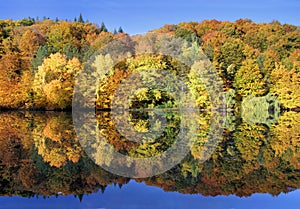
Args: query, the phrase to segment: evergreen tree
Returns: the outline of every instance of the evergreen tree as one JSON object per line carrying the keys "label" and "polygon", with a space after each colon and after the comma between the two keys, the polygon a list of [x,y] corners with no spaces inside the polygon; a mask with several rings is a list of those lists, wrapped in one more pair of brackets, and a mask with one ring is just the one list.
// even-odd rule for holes
{"label": "evergreen tree", "polygon": [[104,23],[105,22],[102,22],[100,28],[100,32],[107,32],[108,31]]}
{"label": "evergreen tree", "polygon": [[84,194],[80,194],[79,193],[78,198],[80,201],[81,202],[82,202]]}
{"label": "evergreen tree", "polygon": [[118,33],[123,33],[123,30],[121,26],[120,26],[118,30]]}
{"label": "evergreen tree", "polygon": [[78,18],[78,22],[83,23],[84,23],[84,22],[81,12]]}
{"label": "evergreen tree", "polygon": [[48,49],[48,46],[40,46],[37,51],[35,55],[35,59],[34,57],[31,63],[33,68],[33,70],[37,71],[38,67],[38,66],[42,65],[44,59],[50,55],[50,53]]}

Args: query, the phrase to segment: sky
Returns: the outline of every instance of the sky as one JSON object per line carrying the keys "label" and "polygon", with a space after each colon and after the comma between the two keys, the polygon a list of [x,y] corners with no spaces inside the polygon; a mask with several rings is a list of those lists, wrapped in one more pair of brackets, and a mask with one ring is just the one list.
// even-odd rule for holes
{"label": "sky", "polygon": [[300,26],[300,0],[253,0],[249,1],[237,0],[138,0],[43,0],[0,0],[0,19],[21,19],[29,16],[34,18],[38,16],[41,20],[44,15],[53,19],[57,17],[63,20],[65,19],[72,20],[82,12],[84,19],[100,25],[103,21],[111,32],[114,28],[118,29],[121,26],[126,33],[133,34],[142,34],[150,30],[159,28],[166,24],[176,24],[180,22],[191,22],[189,21],[200,22],[206,19],[212,19],[234,21],[238,19],[243,19],[248,18],[256,22],[270,22],[274,20]]}

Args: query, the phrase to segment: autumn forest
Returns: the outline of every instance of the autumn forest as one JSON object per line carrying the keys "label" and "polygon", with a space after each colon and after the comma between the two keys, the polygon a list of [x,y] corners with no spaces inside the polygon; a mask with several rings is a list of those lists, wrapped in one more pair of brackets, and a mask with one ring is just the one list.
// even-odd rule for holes
{"label": "autumn forest", "polygon": [[[137,181],[163,188],[166,191],[177,191],[181,193],[200,194],[207,196],[226,195],[249,196],[255,193],[269,193],[274,195],[300,188],[300,27],[275,21],[268,23],[255,23],[248,19],[242,19],[234,22],[211,20],[199,22],[185,22],[174,25],[166,25],[142,35],[129,36],[122,28],[109,32],[104,23],[98,25],[84,20],[81,15],[73,21],[26,18],[19,20],[0,20],[0,196],[16,195],[26,197],[41,195],[47,197],[61,192],[65,195],[72,194],[79,197],[100,190],[104,192],[107,185],[113,184],[121,186],[129,182],[130,178],[118,176],[105,171],[101,166],[113,163],[112,156],[102,154],[104,149],[101,144],[96,144],[88,155],[75,131],[71,111],[74,96],[75,82],[79,74],[90,74],[95,71],[102,84],[92,94],[96,108],[96,120],[94,125],[84,127],[90,135],[101,133],[118,152],[137,158],[145,158],[157,155],[171,146],[180,129],[181,118],[178,112],[166,111],[166,125],[160,137],[138,143],[126,139],[117,128],[114,120],[120,118],[121,123],[128,121],[137,132],[146,133],[150,128],[149,118],[154,117],[151,112],[133,110],[123,120],[121,115],[113,116],[110,110],[114,94],[123,79],[129,78],[132,72],[143,72],[148,69],[161,69],[184,77],[188,88],[194,97],[198,113],[192,116],[198,123],[196,139],[192,148],[185,158],[177,165],[165,173],[148,178],[138,178]],[[153,34],[165,34],[192,43],[175,49],[185,54],[203,53],[203,59],[210,63],[215,70],[226,101],[225,121],[219,119],[213,112],[212,95],[197,74],[186,65],[170,56],[150,53],[137,54],[135,50],[141,48],[151,48],[149,40],[157,39]],[[171,108],[180,105],[165,91],[143,88],[136,82],[136,94],[129,107],[133,109],[146,108]],[[125,40],[122,44],[124,51],[129,55],[107,71],[104,71],[105,66],[112,66],[113,57],[100,55],[99,51],[116,40]],[[212,124],[222,127],[221,135],[210,157],[204,162],[200,161],[205,143],[209,141],[209,134]],[[158,75],[153,74],[142,77],[146,81]],[[84,98],[85,91],[75,93],[80,98]],[[162,125],[158,119],[155,124],[157,129],[161,129]],[[193,127],[186,127],[188,133],[193,132]],[[133,167],[137,172],[141,172],[138,167]]]}
{"label": "autumn forest", "polygon": [[[16,21],[8,20],[0,20],[0,99],[0,109],[19,109],[62,110],[71,108],[74,80],[79,71],[85,70],[85,64],[95,52],[113,40],[125,37],[132,38],[127,34],[120,27],[119,31],[108,32],[104,24],[98,26],[89,22],[84,22],[82,17],[75,21],[46,20],[36,20],[31,17]],[[167,33],[191,41],[197,39],[198,44],[216,69],[224,84],[224,91],[228,92],[234,100],[239,102],[250,95],[263,96],[270,94],[277,97],[282,109],[298,109],[300,105],[299,73],[300,69],[300,40],[299,27],[287,24],[281,25],[278,21],[267,24],[257,24],[248,19],[234,22],[204,21],[200,23],[193,22],[174,25],[167,25],[152,32],[161,33]],[[135,56],[116,67],[115,72],[106,79],[111,83],[109,87],[112,92],[120,79],[125,77],[134,68],[149,66],[156,66],[171,69],[177,68],[175,63],[161,56],[149,57]],[[208,102],[205,98],[199,101],[199,106],[206,107]],[[195,89],[195,94],[202,94],[194,82],[190,87]],[[98,98],[97,102],[100,106],[104,101]],[[111,94],[110,91],[102,94]]]}

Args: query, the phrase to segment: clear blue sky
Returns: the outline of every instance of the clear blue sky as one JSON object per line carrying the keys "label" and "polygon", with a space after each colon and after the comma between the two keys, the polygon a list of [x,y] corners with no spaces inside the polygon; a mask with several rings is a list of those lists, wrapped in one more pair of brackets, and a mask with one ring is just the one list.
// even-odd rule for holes
{"label": "clear blue sky", "polygon": [[249,18],[256,22],[270,22],[275,19],[283,23],[288,23],[296,25],[300,25],[300,0],[201,0],[112,0],[0,0],[0,19],[18,19],[29,16],[34,17],[38,16],[41,18],[45,16],[55,19],[57,17],[61,19],[68,19],[72,20],[81,13],[87,19],[91,22],[99,23],[104,22],[110,31],[121,26],[125,31],[131,34],[143,33],[149,30],[161,27],[165,24],[177,23],[185,21],[194,21],[199,22],[205,19],[213,19],[234,21],[241,18]]}

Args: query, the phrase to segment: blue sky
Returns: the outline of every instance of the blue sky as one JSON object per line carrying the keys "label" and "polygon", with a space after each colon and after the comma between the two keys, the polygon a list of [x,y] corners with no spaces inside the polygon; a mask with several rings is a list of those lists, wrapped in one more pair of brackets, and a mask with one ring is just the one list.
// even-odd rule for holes
{"label": "blue sky", "polygon": [[185,21],[194,21],[199,22],[205,19],[213,19],[234,21],[241,18],[249,18],[256,22],[270,22],[275,19],[283,23],[288,23],[296,25],[300,25],[300,1],[296,0],[254,0],[250,1],[236,0],[142,0],[139,1],[135,0],[8,0],[0,0],[0,19],[18,19],[29,16],[34,17],[38,16],[41,17],[46,16],[54,19],[57,17],[61,19],[68,19],[72,20],[82,12],[84,18],[94,23],[99,23],[104,22],[110,31],[121,26],[125,31],[131,34],[143,33],[149,30],[161,27],[165,24],[177,23]]}

